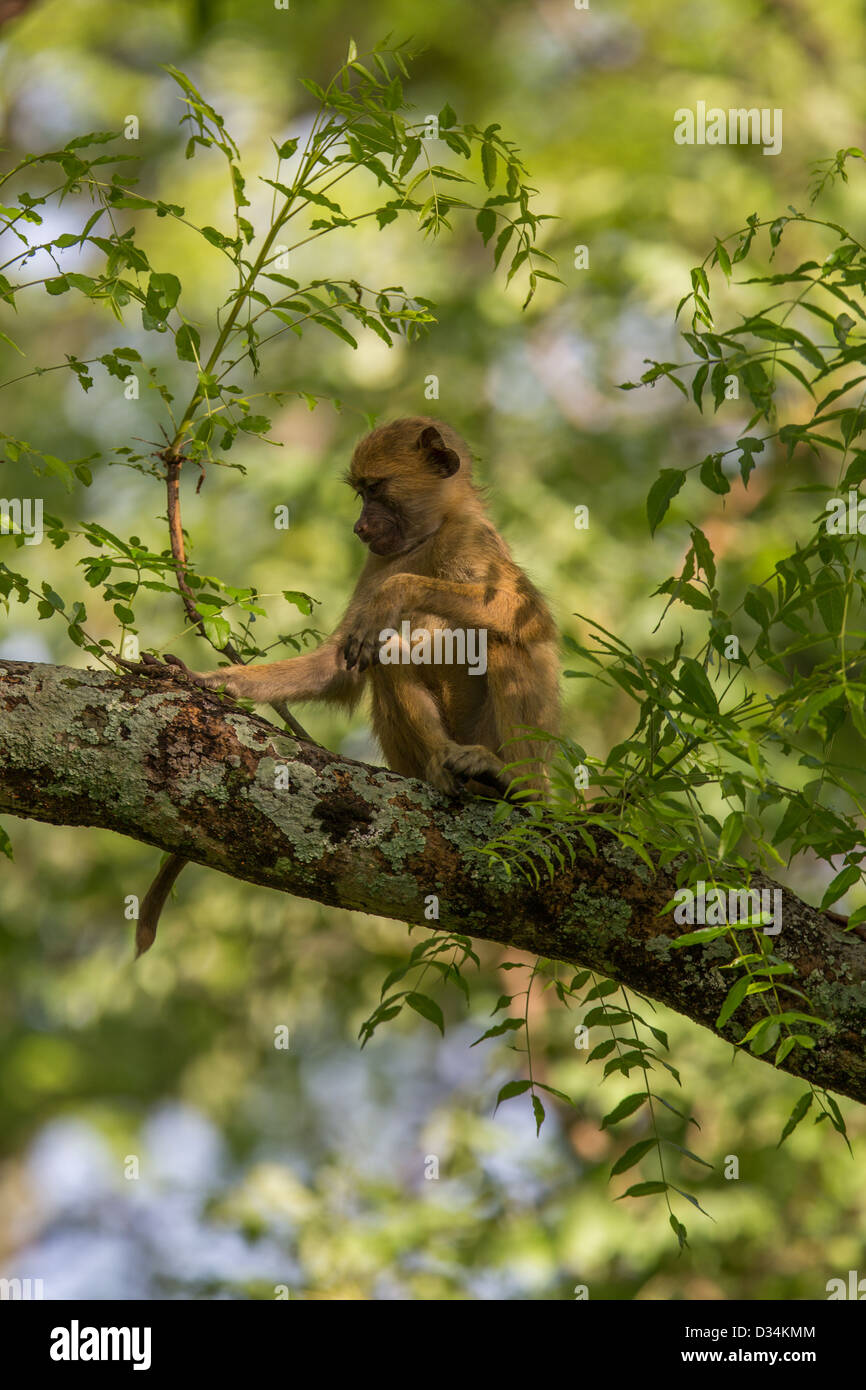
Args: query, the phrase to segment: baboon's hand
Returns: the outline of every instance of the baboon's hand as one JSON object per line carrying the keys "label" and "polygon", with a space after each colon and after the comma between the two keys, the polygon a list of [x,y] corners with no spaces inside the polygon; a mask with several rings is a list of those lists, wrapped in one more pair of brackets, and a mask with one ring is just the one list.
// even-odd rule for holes
{"label": "baboon's hand", "polygon": [[176,681],[195,684],[203,688],[214,688],[224,683],[224,676],[222,672],[198,673],[191,671],[181,659],[168,652],[162,661],[147,653],[142,653],[140,662],[135,662],[116,656],[112,658],[122,668],[134,674],[155,680]]}
{"label": "baboon's hand", "polygon": [[179,659],[169,654],[161,660],[148,653],[142,653],[139,661],[134,661],[112,654],[111,659],[121,668],[134,674],[157,680],[177,679],[179,675],[192,676],[190,672]]}
{"label": "baboon's hand", "polygon": [[359,621],[358,625],[348,636],[343,647],[343,653],[347,670],[356,667],[361,673],[379,662],[382,642],[381,633],[390,626],[387,622],[378,619],[374,621]]}

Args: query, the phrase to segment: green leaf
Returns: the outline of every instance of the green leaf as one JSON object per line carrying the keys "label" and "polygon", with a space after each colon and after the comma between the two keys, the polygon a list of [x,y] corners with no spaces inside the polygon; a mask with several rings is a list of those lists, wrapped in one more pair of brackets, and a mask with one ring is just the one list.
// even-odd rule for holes
{"label": "green leaf", "polygon": [[417,137],[412,137],[407,140],[404,152],[398,167],[398,177],[402,179],[407,175],[414,165],[421,151],[422,143],[421,139]]}
{"label": "green leaf", "polygon": [[376,79],[370,70],[358,60],[353,60],[348,64],[354,71],[358,72],[369,82],[377,86]]}
{"label": "green leaf", "polygon": [[672,1212],[669,1217],[669,1221],[672,1228],[677,1237],[679,1246],[681,1251],[687,1244],[687,1229],[676,1217]]}
{"label": "green leaf", "polygon": [[654,1137],[649,1139],[639,1141],[630,1147],[613,1165],[610,1173],[611,1177],[625,1171],[636,1164],[650,1150],[656,1146],[657,1141]]}
{"label": "green leaf", "polygon": [[709,363],[705,363],[697,369],[692,384],[692,392],[693,398],[702,412],[702,396],[703,390],[709,370]]}
{"label": "green leaf", "polygon": [[828,886],[821,901],[821,910],[825,910],[838,900],[853,886],[860,881],[861,871],[857,865],[849,865],[836,875]]}
{"label": "green leaf", "polygon": [[481,1042],[490,1038],[500,1036],[511,1031],[517,1031],[524,1026],[525,1020],[510,1018],[501,1023],[490,1028],[482,1035],[471,1044],[472,1048]]}
{"label": "green leaf", "polygon": [[313,600],[306,594],[300,591],[282,591],[282,596],[291,604],[297,608],[306,615],[311,614]]}
{"label": "green leaf", "polygon": [[701,709],[713,715],[718,713],[718,706],[715,694],[702,666],[692,658],[683,658],[680,669],[678,683],[684,694]]}
{"label": "green leaf", "polygon": [[856,322],[851,316],[846,313],[842,313],[835,320],[833,326],[834,336],[841,347],[846,347],[851,330],[856,326]]}
{"label": "green leaf", "polygon": [[764,441],[756,437],[744,437],[738,440],[737,444],[741,451],[738,461],[741,475],[744,485],[748,485],[749,478],[755,466],[754,454],[764,451]]}
{"label": "green leaf", "polygon": [[665,515],[674,496],[678,494],[686,479],[685,471],[675,469],[663,469],[650,490],[647,500],[647,515],[652,535],[654,534]]}
{"label": "green leaf", "polygon": [[155,322],[163,322],[171,309],[177,304],[181,290],[181,284],[178,278],[170,273],[160,273],[152,272],[149,278],[146,302],[146,311]]}
{"label": "green leaf", "polygon": [[[845,1137],[847,1144],[847,1132],[843,1116],[834,1097],[828,1092],[826,1095],[826,1102],[831,1114],[831,1119],[834,1129]],[[848,1143],[849,1151],[851,1146]]]}
{"label": "green leaf", "polygon": [[220,249],[224,250],[235,247],[236,243],[235,239],[220,232],[211,226],[207,225],[200,228],[202,236],[211,244]]}
{"label": "green leaf", "polygon": [[[788,1010],[777,1014],[768,1015],[760,1019],[739,1041],[739,1045],[757,1040],[769,1030],[775,1029],[777,1033],[780,1026],[793,1024],[799,1021],[808,1023],[825,1028],[830,1026],[827,1020],[795,1010]],[[751,1050],[755,1051],[754,1046]]]}
{"label": "green leaf", "polygon": [[10,337],[4,332],[0,331],[0,339],[4,342],[21,356],[26,356],[26,354],[22,348]]}
{"label": "green leaf", "polygon": [[712,603],[708,596],[692,584],[679,580],[672,580],[659,587],[656,593],[668,593],[677,600],[696,610],[703,611],[711,611]]}
{"label": "green leaf", "polygon": [[494,266],[498,267],[501,260],[502,256],[515,229],[513,223],[508,223],[503,228],[498,236],[494,251]]}
{"label": "green leaf", "polygon": [[357,350],[358,344],[355,338],[338,321],[319,314],[315,314],[311,316],[313,321],[324,327]]}
{"label": "green leaf", "polygon": [[482,170],[485,183],[488,188],[492,188],[496,181],[497,167],[497,157],[496,152],[492,144],[485,142],[481,147]]}
{"label": "green leaf", "polygon": [[522,1094],[526,1092],[530,1087],[531,1083],[527,1080],[520,1081],[512,1081],[504,1085],[498,1093],[495,1110],[504,1101]]}
{"label": "green leaf", "polygon": [[585,995],[584,1004],[596,999],[604,998],[618,991],[620,987],[615,981],[609,980],[604,980],[597,985]]}
{"label": "green leaf", "polygon": [[713,552],[709,542],[700,528],[693,527],[690,532],[691,541],[694,548],[697,561],[711,586],[715,583],[716,569]]}
{"label": "green leaf", "polygon": [[589,1011],[582,1020],[584,1025],[588,1027],[601,1026],[614,1026],[631,1023],[631,1015],[628,1011],[614,1009],[610,1007],[600,1006]]}
{"label": "green leaf", "polygon": [[231,630],[229,622],[223,616],[215,615],[204,619],[204,629],[206,637],[218,650],[222,650],[230,640]]}
{"label": "green leaf", "polygon": [[815,597],[819,611],[829,633],[836,634],[840,632],[843,620],[845,607],[845,590],[831,572],[823,572],[817,579],[815,589]]}
{"label": "green leaf", "polygon": [[802,1095],[795,1104],[781,1134],[777,1147],[781,1146],[784,1141],[793,1131],[802,1120],[811,1106],[813,1098],[813,1093],[810,1089]]}
{"label": "green leaf", "polygon": [[742,812],[732,811],[727,817],[724,823],[719,843],[719,858],[725,860],[734,850],[742,835],[744,826],[744,817]]}
{"label": "green leaf", "polygon": [[665,1181],[657,1180],[653,1180],[640,1183],[632,1186],[617,1200],[621,1200],[627,1197],[641,1197],[661,1193],[667,1191],[668,1185]]}
{"label": "green leaf", "polygon": [[695,944],[703,944],[714,940],[721,936],[725,935],[728,929],[726,925],[718,925],[716,926],[704,927],[676,938],[671,944],[675,947],[682,947]]}
{"label": "green leaf", "polygon": [[648,1097],[646,1092],[633,1093],[625,1098],[610,1112],[602,1119],[601,1129],[612,1126],[631,1115],[647,1101]]}
{"label": "green leaf", "polygon": [[534,1084],[539,1088],[561,1100],[565,1104],[573,1106],[575,1102],[565,1093],[551,1086],[536,1080]]}
{"label": "green leaf", "polygon": [[774,247],[778,245],[785,225],[792,219],[782,216],[774,221],[771,225],[769,231],[771,245]]}
{"label": "green leaf", "polygon": [[446,103],[438,114],[438,124],[441,129],[449,129],[457,124],[457,118],[456,114],[450,105]]}
{"label": "green leaf", "polygon": [[709,1215],[708,1214],[693,1195],[671,1184],[671,1188],[694,1206],[705,1215]]}
{"label": "green leaf", "polygon": [[175,342],[177,357],[184,361],[199,361],[200,335],[194,327],[188,324],[183,324],[176,335]]}
{"label": "green leaf", "polygon": [[494,209],[487,207],[483,207],[478,213],[476,219],[476,225],[486,246],[496,230],[496,215]]}
{"label": "green leaf", "polygon": [[252,434],[262,434],[267,432],[271,427],[271,422],[269,418],[262,415],[247,415],[239,421],[239,429]]}
{"label": "green leaf", "polygon": [[[627,1076],[633,1068],[638,1067],[645,1071],[653,1069],[651,1063],[644,1058],[639,1051],[635,1050],[627,1053],[620,1057],[613,1058],[606,1063],[604,1069],[604,1076],[608,1075],[615,1071],[619,1071]],[[667,1064],[663,1063],[669,1071]]]}
{"label": "green leaf", "polygon": [[425,994],[413,991],[406,996],[405,1002],[420,1015],[435,1025],[444,1037],[444,1020],[441,1008],[432,998]]}
{"label": "green leaf", "polygon": [[842,488],[854,488],[866,478],[866,452],[861,451],[856,454],[848,468],[842,482]]}
{"label": "green leaf", "polygon": [[703,461],[700,468],[700,482],[711,491],[719,495],[724,495],[730,491],[730,483],[722,470],[720,455],[713,454],[707,456]]}
{"label": "green leaf", "polygon": [[533,1094],[532,1099],[532,1104],[534,1116],[536,1123],[536,1134],[538,1135],[545,1118],[545,1111],[541,1100],[537,1095]]}
{"label": "green leaf", "polygon": [[735,981],[727,995],[716,1021],[716,1028],[722,1028],[727,1022],[745,998],[750,984],[750,978],[747,974]]}

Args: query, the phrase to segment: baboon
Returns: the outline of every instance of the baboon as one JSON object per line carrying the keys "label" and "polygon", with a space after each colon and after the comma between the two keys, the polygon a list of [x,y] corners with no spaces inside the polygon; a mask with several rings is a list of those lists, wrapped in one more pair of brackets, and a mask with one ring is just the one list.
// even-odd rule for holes
{"label": "baboon", "polygon": [[[391,770],[425,780],[448,795],[462,788],[487,793],[544,792],[546,758],[553,744],[532,737],[532,729],[556,734],[558,719],[558,667],[555,623],[543,598],[518,566],[487,515],[480,491],[472,479],[469,447],[448,425],[425,417],[411,417],[378,426],[356,445],[346,479],[363,503],[354,531],[370,552],[345,613],[334,632],[314,652],[261,665],[236,665],[190,675],[200,685],[259,702],[323,700],[353,710],[367,686],[371,695],[373,728]],[[486,670],[440,658],[443,651],[455,654],[455,636],[475,636],[474,650],[486,646]],[[178,870],[169,860],[160,873],[168,886],[154,885],[144,904],[157,914]],[[407,650],[407,629],[426,638]],[[143,906],[139,929],[150,926]]]}

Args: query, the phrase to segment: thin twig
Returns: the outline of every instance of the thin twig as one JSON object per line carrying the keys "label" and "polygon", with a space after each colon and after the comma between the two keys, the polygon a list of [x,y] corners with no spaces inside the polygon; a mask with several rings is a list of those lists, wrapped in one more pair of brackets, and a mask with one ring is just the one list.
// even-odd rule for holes
{"label": "thin twig", "polygon": [[[171,549],[178,586],[186,613],[191,623],[203,636],[207,636],[202,616],[197,609],[194,596],[185,576],[186,560],[180,506],[180,472],[184,461],[183,456],[166,451],[162,456],[166,465],[167,514]],[[316,743],[292,714],[284,701],[274,701],[270,704],[297,738],[311,744]],[[240,654],[230,641],[218,651],[234,664],[245,664]]]}

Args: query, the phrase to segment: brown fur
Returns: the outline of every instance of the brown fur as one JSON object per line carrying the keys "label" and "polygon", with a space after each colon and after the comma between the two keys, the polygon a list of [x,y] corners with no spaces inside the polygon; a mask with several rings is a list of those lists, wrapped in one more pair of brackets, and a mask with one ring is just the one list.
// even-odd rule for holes
{"label": "brown fur", "polygon": [[[454,792],[460,785],[508,787],[501,763],[533,759],[533,786],[542,788],[547,744],[523,736],[511,741],[519,724],[555,732],[558,719],[558,668],[555,625],[544,600],[515,562],[489,519],[471,475],[471,460],[466,444],[449,426],[420,416],[382,425],[358,442],[346,479],[365,500],[356,531],[371,550],[345,614],[335,631],[315,652],[260,666],[235,666],[196,676],[202,684],[261,702],[323,700],[353,709],[368,686],[372,697],[372,725],[392,770],[426,780],[445,792]],[[417,629],[487,629],[487,673],[471,676],[464,665],[380,665],[377,660],[382,629],[398,629],[405,618]]]}

